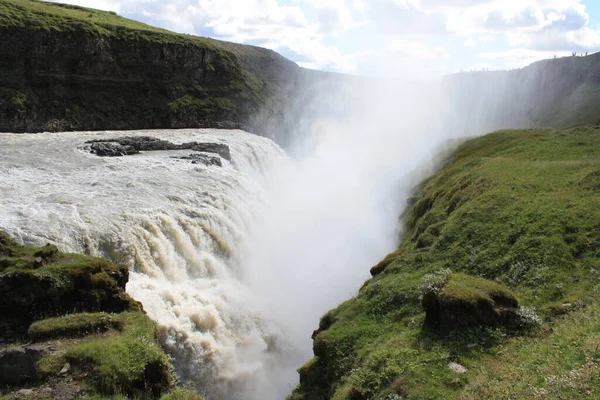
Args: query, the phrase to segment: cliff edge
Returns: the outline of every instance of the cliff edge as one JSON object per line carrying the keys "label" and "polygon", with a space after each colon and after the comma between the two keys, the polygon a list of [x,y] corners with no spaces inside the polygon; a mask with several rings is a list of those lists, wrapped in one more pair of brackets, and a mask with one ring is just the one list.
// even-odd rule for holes
{"label": "cliff edge", "polygon": [[271,50],[174,33],[120,17],[116,14],[76,6],[30,0],[3,0],[0,6],[0,132],[23,132],[82,130],[109,130],[164,128],[241,128],[269,136],[277,136],[277,132],[264,132],[267,123],[275,130],[284,118],[283,108],[307,83],[320,79],[321,74],[303,69]]}

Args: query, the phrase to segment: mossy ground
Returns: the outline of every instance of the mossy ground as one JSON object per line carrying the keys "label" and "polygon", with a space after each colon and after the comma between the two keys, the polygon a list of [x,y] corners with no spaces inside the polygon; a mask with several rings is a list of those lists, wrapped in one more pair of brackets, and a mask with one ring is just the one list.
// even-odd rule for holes
{"label": "mossy ground", "polygon": [[[600,353],[598,349],[600,326],[600,161],[600,131],[589,126],[558,130],[500,131],[465,143],[441,166],[440,170],[417,188],[413,204],[403,215],[406,230],[398,250],[371,271],[376,275],[363,285],[357,296],[326,314],[321,321],[321,330],[314,340],[315,358],[300,369],[301,383],[289,399],[501,399],[550,398],[577,399],[600,398],[598,391]],[[526,333],[484,328],[454,331],[443,338],[422,327],[425,315],[420,303],[420,282],[425,275],[446,268],[462,273],[497,281],[514,293],[522,305],[534,306],[544,322],[540,328]],[[480,298],[482,291],[456,284],[453,295],[463,298]],[[460,375],[446,366],[452,361],[464,365],[469,371]]]}

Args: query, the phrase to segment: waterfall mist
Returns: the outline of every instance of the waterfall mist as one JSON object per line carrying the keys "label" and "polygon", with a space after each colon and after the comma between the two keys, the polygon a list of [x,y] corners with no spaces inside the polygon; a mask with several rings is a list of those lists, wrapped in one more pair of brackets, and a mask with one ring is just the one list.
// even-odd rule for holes
{"label": "waterfall mist", "polygon": [[289,151],[295,155],[294,162],[274,170],[269,184],[266,212],[249,237],[247,265],[244,269],[245,281],[301,351],[290,367],[296,369],[311,357],[311,332],[318,327],[319,318],[327,311],[353,296],[369,276],[369,269],[397,246],[401,231],[399,216],[415,184],[434,167],[436,157],[455,135],[453,131],[444,130],[442,96],[437,83],[366,79],[355,79],[337,92],[328,92],[317,98],[344,104],[344,109],[333,117],[315,118],[309,133],[298,134]]}

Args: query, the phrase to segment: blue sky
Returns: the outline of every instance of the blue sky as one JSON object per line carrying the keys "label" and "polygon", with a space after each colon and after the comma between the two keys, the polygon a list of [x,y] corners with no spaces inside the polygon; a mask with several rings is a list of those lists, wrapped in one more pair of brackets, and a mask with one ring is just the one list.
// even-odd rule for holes
{"label": "blue sky", "polygon": [[61,0],[68,3],[114,11],[123,16],[175,31],[271,48],[305,67],[360,74],[383,75],[441,75],[463,70],[520,68],[540,59],[567,56],[574,51],[580,54],[600,51],[600,1],[596,0]]}

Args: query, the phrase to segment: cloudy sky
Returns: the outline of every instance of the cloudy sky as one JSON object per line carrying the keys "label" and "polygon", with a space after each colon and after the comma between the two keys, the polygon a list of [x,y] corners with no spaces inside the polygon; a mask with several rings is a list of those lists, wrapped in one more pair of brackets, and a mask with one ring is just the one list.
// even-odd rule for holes
{"label": "cloudy sky", "polygon": [[518,68],[540,59],[600,50],[600,1],[596,0],[59,0],[68,3],[114,11],[123,16],[179,32],[268,47],[305,67],[360,74],[395,75],[402,73],[435,74],[440,75],[461,70]]}

